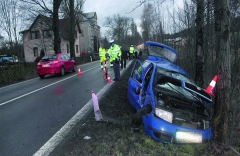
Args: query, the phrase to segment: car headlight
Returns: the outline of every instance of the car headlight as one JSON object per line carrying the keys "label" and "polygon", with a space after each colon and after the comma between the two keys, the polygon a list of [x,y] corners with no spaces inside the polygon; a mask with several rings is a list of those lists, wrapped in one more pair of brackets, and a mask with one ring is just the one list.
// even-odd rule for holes
{"label": "car headlight", "polygon": [[173,115],[172,113],[158,108],[156,108],[155,111],[156,117],[157,115],[160,119],[161,118],[166,121],[172,123]]}

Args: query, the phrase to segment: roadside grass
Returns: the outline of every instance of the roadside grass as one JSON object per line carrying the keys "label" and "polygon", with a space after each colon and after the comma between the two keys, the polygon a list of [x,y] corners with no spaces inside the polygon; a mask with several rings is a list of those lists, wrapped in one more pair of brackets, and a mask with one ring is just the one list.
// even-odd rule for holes
{"label": "roadside grass", "polygon": [[133,63],[132,64],[121,78],[121,81],[112,84],[111,88],[106,92],[99,102],[99,106],[105,120],[106,121],[95,121],[93,112],[83,121],[79,122],[63,142],[58,145],[50,155],[53,156],[222,156],[232,156],[237,155],[227,147],[220,146],[213,142],[192,145],[188,144],[180,145],[166,144],[155,141],[149,136],[145,134],[143,124],[139,132],[133,132],[130,123],[132,117],[135,111],[128,102],[127,97],[127,90],[128,78],[129,78]]}

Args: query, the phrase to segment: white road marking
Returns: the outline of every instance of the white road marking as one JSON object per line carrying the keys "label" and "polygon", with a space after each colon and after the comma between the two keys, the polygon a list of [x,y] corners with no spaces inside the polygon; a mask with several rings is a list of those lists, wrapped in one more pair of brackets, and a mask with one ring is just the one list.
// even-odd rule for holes
{"label": "white road marking", "polygon": [[[37,78],[33,78],[22,82],[17,83],[3,87],[0,88],[0,90],[3,89],[17,85],[23,83],[27,83],[25,82],[31,81],[35,79],[38,79],[38,76]],[[90,62],[82,65],[80,66],[83,66],[88,65]],[[96,66],[94,67],[90,69],[92,69],[100,66]],[[79,67],[78,65],[77,67]],[[88,70],[87,69],[87,71],[88,71]]]}
{"label": "white road marking", "polygon": [[[16,100],[31,94],[46,88],[61,82],[71,78],[75,76],[79,76],[77,75],[73,75],[69,77],[68,77],[53,83],[43,87],[30,92],[17,97],[10,100],[6,101],[2,103],[0,103],[0,106],[2,106],[8,103]],[[83,73],[98,67],[100,66],[96,66],[94,67],[82,72]]]}
{"label": "white road marking", "polygon": [[[54,149],[66,136],[79,121],[84,117],[87,112],[93,108],[92,101],[91,99],[87,104],[72,117],[61,129],[57,132],[41,147],[33,156],[48,156]],[[108,84],[96,94],[98,98],[99,101],[100,99],[107,89],[112,86],[113,83],[109,84]]]}
{"label": "white road marking", "polygon": [[[88,112],[86,111],[90,111],[90,109],[93,109],[92,100],[90,100],[87,104],[74,115],[65,125],[48,140],[33,156],[48,156],[54,149],[67,135],[72,129],[82,118]],[[98,100],[101,100],[102,95],[111,87],[114,82],[114,81],[110,84],[108,84],[103,87],[96,95],[98,98]],[[120,71],[121,75],[129,68],[129,63],[130,65],[132,61],[130,61],[126,66],[126,70],[122,70]]]}

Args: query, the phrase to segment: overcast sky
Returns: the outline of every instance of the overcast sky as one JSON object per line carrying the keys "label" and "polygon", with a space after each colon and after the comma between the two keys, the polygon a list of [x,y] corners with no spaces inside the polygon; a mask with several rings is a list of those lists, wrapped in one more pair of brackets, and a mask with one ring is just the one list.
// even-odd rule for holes
{"label": "overcast sky", "polygon": [[[84,12],[96,12],[97,14],[98,20],[98,24],[101,28],[101,33],[103,36],[106,29],[103,25],[107,16],[112,16],[118,14],[122,15],[120,16],[132,17],[137,25],[138,26],[139,34],[141,30],[139,26],[140,24],[140,17],[142,14],[143,6],[136,8],[136,6],[138,6],[140,0],[85,0],[83,11],[84,9]],[[175,7],[179,7],[182,8],[183,6],[183,0],[175,0],[174,3]],[[169,9],[173,9],[173,7],[172,0],[165,0],[168,1],[168,4],[164,4],[163,9],[167,7],[171,8]],[[132,11],[135,7],[136,9],[134,11]]]}

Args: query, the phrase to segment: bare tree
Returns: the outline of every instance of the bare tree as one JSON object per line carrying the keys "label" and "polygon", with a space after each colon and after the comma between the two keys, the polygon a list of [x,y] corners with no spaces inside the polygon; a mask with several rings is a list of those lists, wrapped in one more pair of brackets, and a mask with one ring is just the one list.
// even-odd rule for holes
{"label": "bare tree", "polygon": [[145,41],[150,40],[151,33],[153,22],[154,24],[154,13],[153,15],[154,10],[153,5],[149,3],[145,4],[144,3],[143,14],[141,16],[141,22],[140,26],[141,26],[143,33],[142,31],[143,40]]}
{"label": "bare tree", "polygon": [[53,3],[53,25],[52,27],[54,35],[54,49],[55,53],[57,53],[61,51],[60,45],[61,41],[60,35],[59,32],[59,17],[58,13],[60,5],[62,1],[63,0],[54,0]]}
{"label": "bare tree", "polygon": [[[125,39],[130,35],[132,36],[134,34],[136,29],[134,29],[136,25],[134,25],[133,21],[132,23],[133,19],[128,17],[122,16],[121,16],[119,14],[115,15],[106,17],[106,19],[104,24],[107,28],[108,26],[108,36],[109,36],[119,42],[119,44],[122,44]],[[133,30],[134,32],[132,32]]]}
{"label": "bare tree", "polygon": [[203,41],[204,17],[204,1],[202,0],[198,0],[196,1],[197,7],[197,11],[195,23],[196,23],[196,59],[195,80],[197,84],[201,87],[203,87],[204,82],[203,75],[204,56],[203,51]]}
{"label": "bare tree", "polygon": [[25,24],[23,19],[24,17],[25,10],[24,10],[20,8],[21,4],[22,3],[17,0],[1,0],[0,3],[0,30],[6,34],[10,47],[14,41],[17,45],[19,42],[19,37],[18,32],[22,29],[23,29],[24,24]]}
{"label": "bare tree", "polygon": [[[75,49],[74,45],[75,41],[75,31],[76,25],[78,28],[80,32],[80,22],[82,22],[81,15],[82,17],[82,9],[85,1],[83,0],[63,0],[61,7],[60,5],[60,10],[65,18],[70,18],[70,31],[68,32],[70,41],[70,53],[71,57],[75,57]],[[66,31],[68,31],[67,29]]]}
{"label": "bare tree", "polygon": [[[27,5],[26,8],[27,10],[35,14],[37,13],[37,14],[41,13],[42,14],[48,14],[52,15],[52,28],[54,36],[54,49],[55,53],[61,52],[60,51],[60,45],[61,41],[59,31],[59,11],[60,5],[62,1],[62,0],[45,1],[41,0],[19,0],[23,2]],[[48,8],[51,7],[52,7],[52,9]]]}

